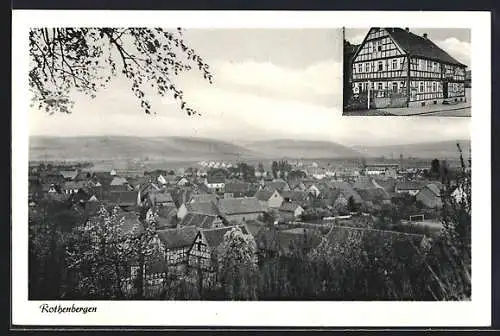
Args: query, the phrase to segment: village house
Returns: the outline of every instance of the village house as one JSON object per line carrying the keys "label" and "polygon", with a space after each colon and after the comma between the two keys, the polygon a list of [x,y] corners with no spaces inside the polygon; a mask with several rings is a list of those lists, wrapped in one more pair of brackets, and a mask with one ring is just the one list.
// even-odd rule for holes
{"label": "village house", "polygon": [[205,229],[216,228],[224,226],[224,222],[221,216],[217,215],[208,214],[194,213],[187,213],[179,224],[180,227],[192,226]]}
{"label": "village house", "polygon": [[200,214],[216,216],[219,215],[219,211],[218,211],[216,203],[212,201],[208,202],[201,202],[185,203],[180,206],[178,210],[177,217],[182,220],[188,213],[195,214]]}
{"label": "village house", "polygon": [[465,76],[466,66],[455,59],[435,44],[427,34],[420,36],[413,33],[408,29],[394,28],[371,28],[353,56],[351,81],[354,95],[366,95],[368,91],[373,92],[373,97],[371,107],[379,108],[396,107],[417,107],[450,102],[465,101]]}
{"label": "village house", "polygon": [[189,203],[202,202],[217,202],[219,198],[216,194],[206,194],[202,193],[204,194],[192,194],[190,197]]}
{"label": "village house", "polygon": [[271,181],[264,181],[261,185],[261,189],[271,191],[277,190],[279,192],[285,191],[289,191],[290,187],[286,181],[282,179],[275,179]]}
{"label": "village house", "polygon": [[109,185],[109,190],[112,191],[128,191],[132,189],[131,187],[130,189],[128,182],[126,178],[118,176],[114,176]]}
{"label": "village house", "polygon": [[246,182],[227,182],[224,187],[224,198],[230,198],[247,197],[252,195],[250,195],[251,189],[251,184]]}
{"label": "village house", "polygon": [[117,205],[121,208],[126,211],[134,211],[134,212],[138,210],[137,205],[137,192],[133,191],[116,191],[103,195],[102,201],[107,204],[113,205]]}
{"label": "village house", "polygon": [[181,186],[185,186],[189,184],[191,182],[185,177],[181,177],[178,181],[177,179],[176,185]]}
{"label": "village house", "polygon": [[299,219],[302,214],[303,214],[304,210],[300,205],[293,203],[288,202],[284,202],[279,208],[279,215],[281,219],[286,220],[294,220]]}
{"label": "village house", "polygon": [[241,223],[247,220],[256,220],[263,216],[263,215],[266,210],[262,205],[257,198],[253,197],[247,198],[238,198],[220,199],[217,205],[220,213],[228,222],[232,222]]}
{"label": "village house", "polygon": [[173,199],[171,193],[164,189],[160,190],[151,190],[149,193],[149,201],[151,206],[175,206],[174,200]]}
{"label": "village house", "polygon": [[[212,283],[216,281],[215,275],[218,269],[218,248],[223,243],[225,234],[234,228],[234,226],[228,226],[217,228],[199,230],[188,252],[188,267],[192,269],[198,269],[202,270],[205,276],[204,280],[208,283]],[[237,226],[242,230],[243,234],[249,234],[249,233],[245,225]]]}
{"label": "village house", "polygon": [[156,228],[160,230],[168,228],[174,228],[178,227],[177,208],[174,206],[165,206],[154,206],[148,209],[146,213],[146,220],[152,220],[155,213],[157,216],[157,223]]}
{"label": "village house", "polygon": [[440,186],[434,183],[429,183],[420,190],[416,195],[416,200],[420,202],[428,208],[439,208],[442,206],[441,193]]}
{"label": "village house", "polygon": [[210,191],[216,193],[222,193],[224,192],[225,182],[225,177],[222,172],[215,172],[217,173],[208,174],[206,178],[205,179],[205,184]]}
{"label": "village house", "polygon": [[181,273],[186,270],[188,262],[188,254],[190,249],[194,242],[198,232],[197,228],[193,226],[159,230],[157,232],[164,254],[164,259],[167,266],[170,271],[174,271],[176,273]]}
{"label": "village house", "polygon": [[395,178],[397,175],[397,171],[399,168],[399,164],[397,163],[369,163],[371,164],[366,164],[363,169],[366,175],[371,176],[384,176],[391,177]]}
{"label": "village house", "polygon": [[283,198],[277,190],[272,191],[268,190],[258,190],[254,196],[261,204],[265,209],[274,208],[279,208],[283,202],[284,200]]}
{"label": "village house", "polygon": [[329,181],[327,186],[333,190],[338,190],[338,192],[334,192],[329,196],[327,198],[330,204],[334,205],[336,203],[337,199],[340,195],[347,200],[352,198],[355,204],[359,205],[363,203],[363,200],[359,194],[352,186],[352,185],[347,182],[339,181]]}
{"label": "village house", "polygon": [[284,202],[293,202],[300,205],[302,208],[307,207],[309,203],[310,197],[309,193],[306,191],[300,191],[292,190],[290,191],[284,191],[281,193]]}

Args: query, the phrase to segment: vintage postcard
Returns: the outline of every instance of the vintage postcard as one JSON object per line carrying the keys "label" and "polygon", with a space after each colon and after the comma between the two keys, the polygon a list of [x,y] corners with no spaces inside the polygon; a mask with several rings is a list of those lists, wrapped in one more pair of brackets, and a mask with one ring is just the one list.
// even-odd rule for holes
{"label": "vintage postcard", "polygon": [[[13,124],[12,323],[16,325],[103,326],[488,326],[490,318],[489,83],[489,15],[482,13],[448,13],[445,20],[435,20],[435,13],[385,13],[375,16],[360,12],[291,13],[191,12],[117,12],[111,16],[102,12],[14,12]],[[475,74],[474,95],[469,81],[472,67]],[[439,26],[430,29],[420,25],[430,21]]]}

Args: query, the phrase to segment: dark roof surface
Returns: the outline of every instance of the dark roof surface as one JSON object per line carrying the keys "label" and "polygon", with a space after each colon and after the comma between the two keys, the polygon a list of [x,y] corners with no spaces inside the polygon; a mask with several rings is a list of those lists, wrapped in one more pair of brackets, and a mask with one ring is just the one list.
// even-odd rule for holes
{"label": "dark roof surface", "polygon": [[466,66],[458,61],[434,43],[429,37],[427,38],[413,33],[401,28],[384,28],[391,36],[399,46],[412,56],[425,57],[434,60],[452,64]]}
{"label": "dark roof surface", "polygon": [[173,229],[166,229],[157,231],[158,236],[161,241],[166,249],[172,249],[190,246],[193,242],[198,232],[197,228],[193,226],[185,227]]}
{"label": "dark roof surface", "polygon": [[[223,242],[224,236],[225,234],[234,228],[234,226],[230,226],[226,227],[217,228],[209,229],[205,229],[201,230],[201,232],[204,236],[208,245],[212,248],[214,248],[218,246]],[[245,234],[249,234],[245,225],[239,227],[242,231]]]}
{"label": "dark roof surface", "polygon": [[201,214],[192,213],[188,213],[183,219],[180,224],[181,227],[186,227],[188,226],[200,228],[207,228],[205,229],[211,228],[212,224],[218,219],[218,216],[213,215]]}
{"label": "dark roof surface", "polygon": [[257,198],[253,197],[246,198],[237,198],[221,199],[218,203],[218,207],[221,213],[226,215],[237,214],[255,213],[260,212],[265,212],[265,210]]}

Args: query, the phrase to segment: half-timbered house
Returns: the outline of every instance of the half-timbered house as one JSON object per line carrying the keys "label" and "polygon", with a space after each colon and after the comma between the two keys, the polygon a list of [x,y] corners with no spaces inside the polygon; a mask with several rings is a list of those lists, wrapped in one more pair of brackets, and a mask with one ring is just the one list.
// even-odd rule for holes
{"label": "half-timbered house", "polygon": [[405,107],[417,107],[436,104],[460,102],[465,101],[465,78],[466,66],[455,59],[433,42],[427,34],[420,36],[410,32],[408,28],[371,28],[352,59],[352,65],[351,82],[354,95],[366,95],[370,92],[371,101],[370,108]]}

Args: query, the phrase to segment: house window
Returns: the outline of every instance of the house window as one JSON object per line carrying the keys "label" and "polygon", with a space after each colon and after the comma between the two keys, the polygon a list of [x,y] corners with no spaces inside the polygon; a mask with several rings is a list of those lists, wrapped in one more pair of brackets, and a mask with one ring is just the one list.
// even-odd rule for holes
{"label": "house window", "polygon": [[383,89],[382,82],[378,82],[377,85],[378,90],[382,90]]}
{"label": "house window", "polygon": [[197,250],[200,251],[201,251],[201,244],[202,246],[201,241],[198,241],[197,244]]}
{"label": "house window", "polygon": [[424,82],[419,82],[419,91],[420,93],[424,92]]}
{"label": "house window", "polygon": [[370,63],[365,63],[365,72],[370,72],[369,66],[370,68]]}
{"label": "house window", "polygon": [[369,43],[367,43],[368,52],[371,53],[373,52],[373,45],[370,41]]}
{"label": "house window", "polygon": [[358,64],[358,72],[361,73],[362,71],[362,64]]}
{"label": "house window", "polygon": [[397,92],[398,90],[398,86],[397,82],[393,82],[392,86],[392,90],[393,92]]}
{"label": "house window", "polygon": [[382,46],[380,42],[378,42],[377,45],[377,51],[380,52],[382,51]]}
{"label": "house window", "polygon": [[436,82],[432,82],[432,92],[436,92]]}
{"label": "house window", "polygon": [[378,64],[378,71],[383,71],[383,65],[382,61],[379,61]]}
{"label": "house window", "polygon": [[393,70],[397,69],[397,60],[393,59],[395,60],[392,60],[392,68]]}

